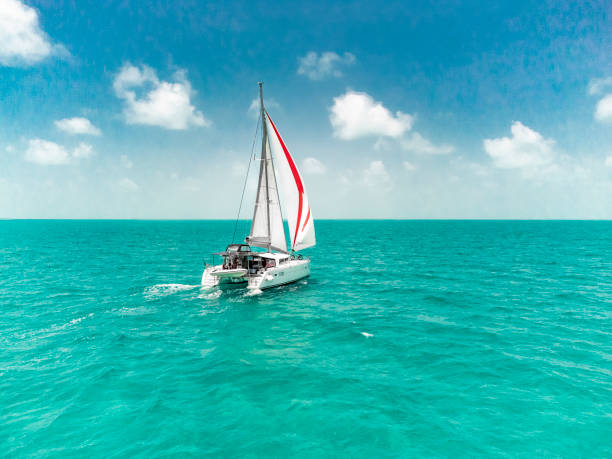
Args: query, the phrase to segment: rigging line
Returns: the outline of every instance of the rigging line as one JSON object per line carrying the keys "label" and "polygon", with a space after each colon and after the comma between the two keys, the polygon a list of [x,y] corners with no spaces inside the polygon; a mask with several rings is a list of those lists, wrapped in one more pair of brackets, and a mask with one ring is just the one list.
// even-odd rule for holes
{"label": "rigging line", "polygon": [[254,156],[254,148],[256,141],[260,123],[261,119],[261,112],[257,122],[255,133],[253,140],[252,145],[249,162],[244,183],[239,207],[237,216],[236,218],[234,230],[232,238],[232,244],[234,243],[236,232],[244,197],[248,179],[251,164],[253,160]]}

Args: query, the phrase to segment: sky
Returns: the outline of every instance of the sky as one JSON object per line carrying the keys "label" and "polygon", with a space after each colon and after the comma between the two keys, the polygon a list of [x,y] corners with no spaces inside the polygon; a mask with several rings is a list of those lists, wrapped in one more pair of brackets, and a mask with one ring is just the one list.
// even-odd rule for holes
{"label": "sky", "polygon": [[[302,173],[314,218],[431,218],[612,219],[612,9],[609,2],[519,1],[498,2],[408,1],[285,2],[123,1],[0,0],[0,218],[91,218],[212,219],[236,217],[257,126],[258,81],[263,81],[265,105]],[[251,166],[241,218],[251,218],[256,176]]]}

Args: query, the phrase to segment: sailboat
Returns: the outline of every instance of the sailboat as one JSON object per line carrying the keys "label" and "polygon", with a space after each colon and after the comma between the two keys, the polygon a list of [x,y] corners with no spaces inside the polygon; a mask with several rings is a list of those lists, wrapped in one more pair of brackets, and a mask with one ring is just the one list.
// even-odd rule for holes
{"label": "sailboat", "polygon": [[[294,160],[271,118],[264,106],[263,99],[262,83],[259,83],[259,91],[262,137],[258,186],[250,232],[244,243],[228,245],[225,251],[216,254],[222,257],[224,263],[216,265],[207,265],[202,276],[202,287],[212,287],[227,283],[246,283],[249,290],[264,289],[294,282],[310,275],[310,259],[302,257],[298,252],[315,245],[316,241],[313,217],[303,181]],[[284,206],[287,216],[289,235],[289,245],[286,236],[280,197],[276,176],[278,176],[281,185]]]}

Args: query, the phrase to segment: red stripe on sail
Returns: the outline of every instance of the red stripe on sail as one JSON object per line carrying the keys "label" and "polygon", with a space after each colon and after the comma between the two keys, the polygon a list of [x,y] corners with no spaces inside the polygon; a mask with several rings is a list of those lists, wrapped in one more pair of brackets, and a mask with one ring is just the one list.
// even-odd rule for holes
{"label": "red stripe on sail", "polygon": [[298,211],[297,215],[298,219],[296,224],[293,241],[292,248],[296,246],[295,245],[299,228],[300,220],[302,212],[302,203],[303,205],[302,193],[300,193],[299,196]]}
{"label": "red stripe on sail", "polygon": [[297,220],[295,230],[293,241],[293,246],[295,246],[298,231],[301,219],[304,189],[299,173],[295,164],[282,139],[268,113],[266,112],[267,117],[280,143],[292,173],[297,186],[299,199],[298,204]]}
{"label": "red stripe on sail", "polygon": [[304,231],[305,227],[309,220],[311,212],[310,211],[310,206],[308,209],[308,212],[303,225],[301,229],[301,231]]}

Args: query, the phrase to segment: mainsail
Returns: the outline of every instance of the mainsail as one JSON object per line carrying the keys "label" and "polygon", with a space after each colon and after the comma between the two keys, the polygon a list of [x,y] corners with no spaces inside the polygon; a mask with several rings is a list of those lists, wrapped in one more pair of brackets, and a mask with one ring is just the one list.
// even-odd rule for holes
{"label": "mainsail", "polygon": [[280,202],[274,170],[273,158],[270,152],[266,125],[263,129],[262,150],[257,193],[250,234],[247,240],[250,245],[279,251],[283,252],[287,252],[287,247]]}
{"label": "mainsail", "polygon": [[269,137],[269,144],[273,154],[274,162],[280,179],[288,222],[291,248],[296,251],[314,246],[316,242],[313,219],[304,184],[294,161],[278,131],[267,112],[264,110],[266,131]]}

